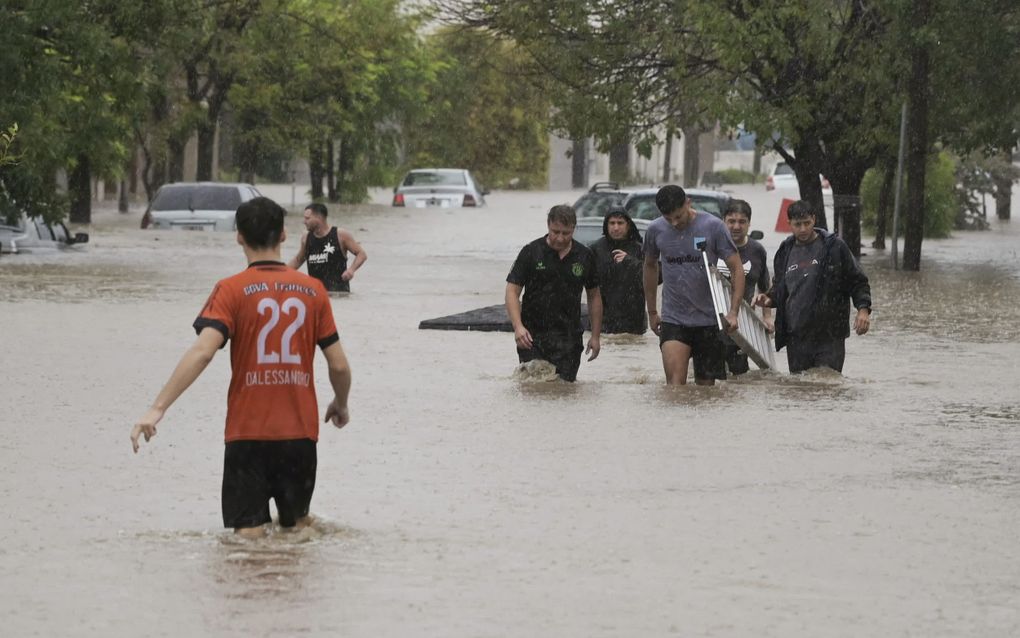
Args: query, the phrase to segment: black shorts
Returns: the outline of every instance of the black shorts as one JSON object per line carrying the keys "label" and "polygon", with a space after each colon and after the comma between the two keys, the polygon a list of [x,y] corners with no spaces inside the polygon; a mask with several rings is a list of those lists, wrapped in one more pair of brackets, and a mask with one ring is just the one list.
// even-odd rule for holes
{"label": "black shorts", "polygon": [[740,347],[735,343],[727,339],[725,343],[726,355],[726,363],[730,374],[735,376],[749,372],[749,366],[748,355],[742,351]]}
{"label": "black shorts", "polygon": [[689,327],[662,321],[660,325],[660,348],[668,341],[679,341],[691,347],[694,364],[694,379],[703,380],[711,379],[726,380],[726,358],[725,345],[721,337],[720,331],[717,326],[707,326]]}
{"label": "black shorts", "polygon": [[271,522],[269,499],[275,500],[281,526],[288,527],[295,525],[295,520],[308,515],[315,483],[317,459],[316,442],[308,438],[276,441],[257,441],[247,440],[227,442],[225,446],[222,492],[222,509],[224,526],[230,528],[250,528]]}
{"label": "black shorts", "polygon": [[532,334],[533,345],[531,349],[517,349],[520,363],[524,363],[537,359],[548,361],[555,366],[557,375],[565,381],[575,382],[584,348],[582,344],[582,335],[543,333],[545,334]]}
{"label": "black shorts", "polygon": [[789,369],[791,373],[798,373],[816,367],[826,367],[841,372],[845,361],[845,340],[841,338],[829,341],[803,341],[792,337],[786,346]]}

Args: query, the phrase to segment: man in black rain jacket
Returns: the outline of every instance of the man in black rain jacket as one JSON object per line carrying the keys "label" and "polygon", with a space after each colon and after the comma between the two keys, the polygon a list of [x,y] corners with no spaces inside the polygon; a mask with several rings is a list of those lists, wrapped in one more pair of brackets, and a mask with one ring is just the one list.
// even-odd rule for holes
{"label": "man in black rain jacket", "polygon": [[759,295],[756,301],[758,305],[776,308],[775,337],[777,351],[785,346],[791,374],[824,365],[842,373],[845,356],[845,339],[850,336],[849,309],[851,300],[857,310],[853,323],[855,332],[861,336],[870,329],[871,297],[869,281],[846,244],[837,236],[815,227],[816,217],[807,202],[799,201],[790,205],[787,212],[793,234],[781,244],[774,257],[773,283],[769,292]]}
{"label": "man in black rain jacket", "polygon": [[590,246],[595,256],[603,305],[603,333],[624,333],[643,334],[648,326],[644,308],[644,297],[642,279],[642,266],[643,262],[642,239],[635,223],[623,209],[613,209],[604,218],[602,237]]}

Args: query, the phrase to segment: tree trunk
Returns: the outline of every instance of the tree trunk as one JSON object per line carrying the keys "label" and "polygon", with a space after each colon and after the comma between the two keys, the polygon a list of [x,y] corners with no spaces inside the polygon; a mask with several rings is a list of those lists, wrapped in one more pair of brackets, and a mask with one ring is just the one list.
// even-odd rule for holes
{"label": "tree trunk", "polygon": [[609,180],[622,185],[628,181],[630,174],[629,160],[630,152],[630,146],[628,141],[616,142],[611,146],[609,154]]}
{"label": "tree trunk", "polygon": [[893,199],[893,192],[895,184],[895,164],[891,162],[883,162],[878,167],[882,175],[882,182],[879,190],[876,214],[876,226],[875,239],[872,244],[874,249],[886,249],[885,240]]}
{"label": "tree trunk", "polygon": [[761,166],[762,152],[761,147],[756,144],[753,151],[752,181],[752,185],[757,185],[757,177],[760,176],[761,170]]}
{"label": "tree trunk", "polygon": [[350,199],[349,184],[354,163],[353,159],[353,150],[352,145],[347,136],[343,136],[340,141],[339,153],[336,163],[336,186],[337,196],[336,201],[351,203]]}
{"label": "tree trunk", "polygon": [[330,202],[337,202],[341,198],[338,194],[337,177],[335,169],[336,153],[333,139],[329,138],[326,142],[326,149],[324,161],[326,175],[327,197]]}
{"label": "tree trunk", "polygon": [[576,139],[572,141],[571,162],[571,182],[573,188],[588,188],[588,148],[586,139]]}
{"label": "tree trunk", "polygon": [[119,183],[118,194],[118,211],[121,213],[125,213],[129,212],[128,184],[126,180],[121,179]]}
{"label": "tree trunk", "polygon": [[72,223],[85,224],[91,223],[91,170],[89,158],[83,154],[79,154],[76,165],[68,177],[68,187],[70,199],[70,214],[69,219]]}
{"label": "tree trunk", "polygon": [[830,181],[833,191],[834,218],[839,220],[840,236],[848,246],[855,257],[861,257],[861,214],[860,185],[863,180],[863,175],[855,179],[847,178],[840,180]]}
{"label": "tree trunk", "polygon": [[[996,213],[998,219],[1004,221],[1009,221],[1011,218],[1011,199],[1013,183],[1012,176],[1004,177],[1000,176],[995,182],[996,189],[995,191]],[[1012,167],[1012,151],[1008,149],[1003,153],[1003,157],[1008,167]]]}
{"label": "tree trunk", "polygon": [[699,144],[700,131],[694,126],[683,128],[684,147],[683,178],[683,188],[689,188],[696,187],[700,178],[700,142]]}
{"label": "tree trunk", "polygon": [[323,198],[323,181],[322,150],[320,142],[316,142],[311,145],[309,158],[311,199],[317,202]]}
{"label": "tree trunk", "polygon": [[131,195],[133,199],[138,194],[138,177],[139,165],[138,148],[132,153],[128,169],[128,183],[130,196]]}
{"label": "tree trunk", "polygon": [[823,157],[816,138],[805,138],[801,143],[794,147],[794,156],[790,156],[780,145],[774,145],[794,171],[798,182],[800,199],[809,203],[816,216],[816,226],[828,230],[827,220],[820,176],[823,166]]}
{"label": "tree trunk", "polygon": [[167,142],[168,152],[168,162],[166,180],[170,183],[182,182],[184,178],[185,148],[186,140],[171,137]]}
{"label": "tree trunk", "polygon": [[[215,139],[216,123],[207,119],[202,122],[197,128],[197,152],[196,181],[213,181],[213,157],[215,149]],[[210,112],[209,116],[211,119],[212,115]]]}
{"label": "tree trunk", "polygon": [[215,149],[215,123],[204,122],[197,127],[197,151],[196,174],[196,181],[213,181],[213,156]]}
{"label": "tree trunk", "polygon": [[[911,68],[908,84],[907,107],[911,120],[907,135],[907,145],[906,170],[907,188],[904,213],[905,225],[902,269],[919,272],[920,267],[925,215],[924,199],[926,166],[929,152],[928,133],[929,52],[926,44],[916,44],[911,54]],[[930,19],[930,0],[914,0],[912,12],[915,32],[925,29]]]}
{"label": "tree trunk", "polygon": [[663,166],[662,183],[666,184],[671,181],[671,166],[673,143],[674,135],[672,129],[668,129],[665,138],[664,159]]}

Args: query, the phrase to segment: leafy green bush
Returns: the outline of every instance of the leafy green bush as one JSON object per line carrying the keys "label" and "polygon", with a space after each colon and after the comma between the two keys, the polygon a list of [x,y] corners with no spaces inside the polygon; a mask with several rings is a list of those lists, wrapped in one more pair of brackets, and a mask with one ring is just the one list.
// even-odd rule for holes
{"label": "leafy green bush", "polygon": [[738,184],[753,183],[757,181],[754,173],[740,169],[725,169],[716,173],[721,176],[721,177],[724,184]]}
{"label": "leafy green bush", "polygon": [[[955,161],[947,151],[931,155],[926,168],[925,183],[925,207],[924,238],[944,238],[949,236],[954,224],[958,199],[955,190]],[[877,169],[873,168],[867,172],[861,186],[862,212],[862,225],[866,231],[874,233],[876,226],[878,199],[882,176]],[[906,216],[902,207],[905,203],[905,197],[907,190],[907,181],[904,175],[898,234],[902,237],[905,231],[904,220]],[[890,201],[890,218],[886,228],[891,228],[892,201]]]}

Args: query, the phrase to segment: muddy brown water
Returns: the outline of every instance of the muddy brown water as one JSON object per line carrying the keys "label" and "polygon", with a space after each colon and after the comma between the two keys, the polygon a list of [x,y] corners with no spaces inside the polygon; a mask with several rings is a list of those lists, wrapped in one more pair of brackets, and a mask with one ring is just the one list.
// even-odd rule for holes
{"label": "muddy brown water", "polygon": [[[222,353],[168,414],[154,440],[132,456],[127,433],[194,336],[189,326],[215,281],[245,266],[232,234],[138,231],[138,215],[99,211],[86,251],[0,257],[0,466],[0,492],[7,514],[0,538],[0,634],[12,636],[959,636],[1020,636],[1020,222],[925,243],[922,273],[894,272],[885,253],[868,250],[862,262],[872,279],[875,309],[872,334],[848,340],[846,375],[757,373],[710,388],[665,388],[654,337],[608,337],[596,362],[582,364],[577,385],[514,380],[513,336],[505,333],[418,331],[418,321],[501,302],[504,279],[519,246],[543,233],[545,210],[577,193],[496,193],[485,210],[413,211],[372,204],[333,213],[365,246],[371,258],[352,283],[354,294],[332,303],[354,371],[350,426],[321,432],[314,530],[242,544],[219,527],[219,487],[229,358]],[[779,199],[757,187],[736,190],[751,201],[770,255],[782,237],[772,231]],[[300,218],[292,215],[285,257],[297,246]],[[327,384],[321,359],[316,383],[325,398]]]}

